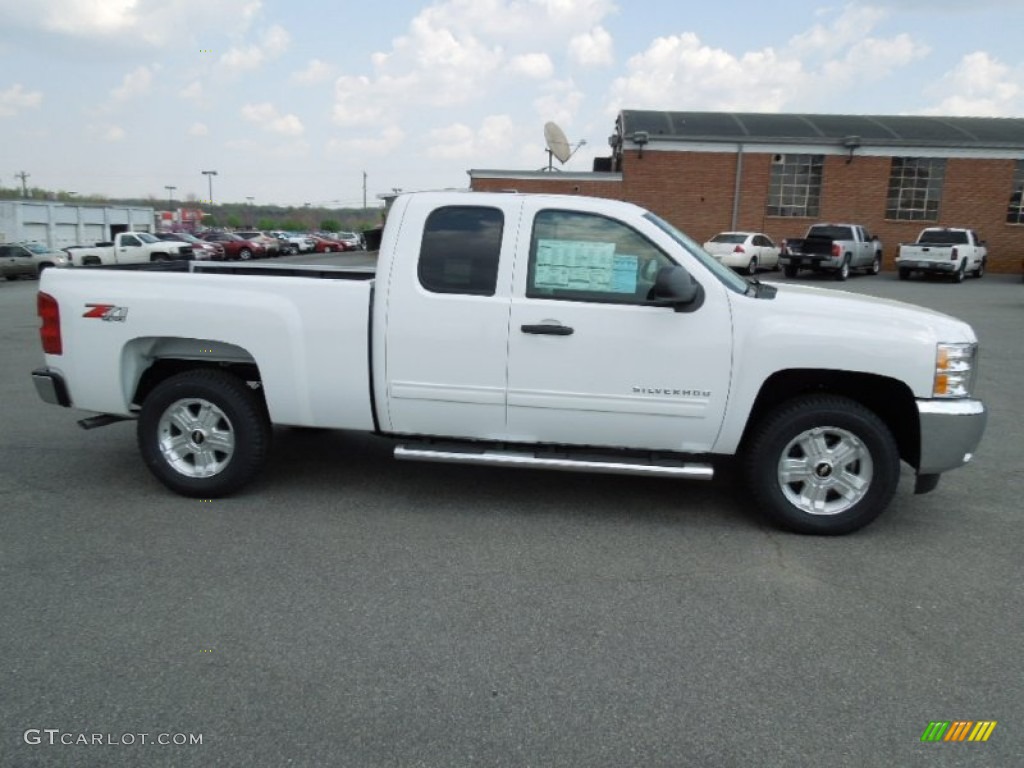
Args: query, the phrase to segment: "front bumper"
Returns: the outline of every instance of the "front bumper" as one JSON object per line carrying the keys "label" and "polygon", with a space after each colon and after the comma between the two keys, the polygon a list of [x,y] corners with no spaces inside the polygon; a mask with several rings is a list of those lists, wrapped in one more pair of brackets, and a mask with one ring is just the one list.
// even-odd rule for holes
{"label": "front bumper", "polygon": [[920,425],[920,458],[917,475],[937,475],[964,465],[970,461],[980,441],[987,422],[987,413],[982,402],[977,400],[917,400]]}
{"label": "front bumper", "polygon": [[71,407],[71,400],[65,383],[61,375],[47,368],[41,368],[33,371],[32,376],[36,390],[42,400],[47,403],[67,407]]}

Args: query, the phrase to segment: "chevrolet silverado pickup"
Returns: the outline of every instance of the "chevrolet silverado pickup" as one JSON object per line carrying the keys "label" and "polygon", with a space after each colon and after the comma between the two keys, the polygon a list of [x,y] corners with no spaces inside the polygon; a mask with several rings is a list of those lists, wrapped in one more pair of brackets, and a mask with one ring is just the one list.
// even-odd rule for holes
{"label": "chevrolet silverado pickup", "polygon": [[[896,491],[902,460],[916,473],[916,493],[934,490],[940,475],[970,461],[985,428],[986,408],[973,396],[978,342],[970,326],[946,315],[897,302],[804,286],[763,284],[736,276],[669,223],[632,203],[587,197],[463,192],[401,194],[390,209],[375,267],[193,262],[189,272],[46,270],[37,300],[45,365],[32,373],[44,401],[97,413],[79,422],[86,427],[134,418],[141,457],[157,479],[176,493],[205,499],[234,492],[265,470],[275,425],[363,430],[391,438],[398,459],[710,480],[721,461],[737,455],[757,506],[775,523],[801,533],[840,534],[861,528],[883,511]],[[845,329],[839,345],[831,328]]]}
{"label": "chevrolet silverado pickup", "polygon": [[779,262],[787,277],[795,277],[801,269],[809,269],[818,272],[832,272],[839,281],[846,281],[852,269],[860,269],[869,274],[877,274],[881,271],[883,247],[880,241],[859,224],[816,224],[809,227],[804,238],[788,238],[783,241]]}
{"label": "chevrolet silverado pickup", "polygon": [[65,249],[72,266],[90,266],[147,263],[157,261],[193,259],[193,249],[190,243],[182,241],[164,241],[149,233],[128,231],[116,234],[112,242],[97,243],[93,246],[76,246]]}
{"label": "chevrolet silverado pickup", "polygon": [[896,262],[900,279],[907,279],[916,272],[948,275],[954,283],[961,283],[968,272],[978,279],[984,275],[987,259],[987,247],[974,230],[962,228],[942,228],[935,227],[923,229],[914,244],[901,244]]}

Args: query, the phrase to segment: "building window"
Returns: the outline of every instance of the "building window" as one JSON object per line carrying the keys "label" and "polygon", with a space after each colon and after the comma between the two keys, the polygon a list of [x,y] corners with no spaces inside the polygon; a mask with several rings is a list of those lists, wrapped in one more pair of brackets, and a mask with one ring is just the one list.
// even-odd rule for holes
{"label": "building window", "polygon": [[885,218],[899,220],[921,220],[934,221],[938,220],[946,163],[945,159],[937,158],[926,158],[894,157],[892,161]]}
{"label": "building window", "polygon": [[1016,224],[1024,224],[1024,160],[1018,160],[1016,164],[1012,189],[1008,206],[1006,219],[1007,223]]}
{"label": "building window", "polygon": [[823,163],[823,155],[795,154],[779,154],[773,156],[768,201],[765,214],[773,216],[818,217],[819,213]]}
{"label": "building window", "polygon": [[503,228],[503,214],[499,209],[471,206],[449,206],[436,209],[429,215],[425,224],[418,266],[418,276],[423,287],[430,292],[492,296],[495,292]]}

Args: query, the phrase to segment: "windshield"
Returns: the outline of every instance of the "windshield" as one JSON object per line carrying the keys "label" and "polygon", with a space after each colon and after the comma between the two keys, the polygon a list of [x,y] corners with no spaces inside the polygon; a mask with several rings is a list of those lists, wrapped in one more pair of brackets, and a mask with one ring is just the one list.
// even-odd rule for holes
{"label": "windshield", "polygon": [[142,242],[149,243],[156,243],[161,241],[157,238],[153,235],[148,233],[140,232],[136,232],[131,234],[135,234]]}
{"label": "windshield", "polygon": [[749,284],[727,267],[723,266],[697,243],[679,230],[653,213],[647,212],[644,216],[665,232],[702,264],[721,282],[728,288],[738,293],[745,294]]}
{"label": "windshield", "polygon": [[34,253],[39,254],[45,254],[49,253],[49,249],[45,246],[40,243],[26,243],[22,245],[27,249]]}

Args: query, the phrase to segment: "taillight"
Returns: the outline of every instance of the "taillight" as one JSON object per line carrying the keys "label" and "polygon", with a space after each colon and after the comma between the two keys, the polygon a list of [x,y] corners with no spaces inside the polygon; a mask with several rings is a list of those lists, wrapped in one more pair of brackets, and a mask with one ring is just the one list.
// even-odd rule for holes
{"label": "taillight", "polygon": [[838,243],[833,243],[831,250],[833,258],[839,258],[842,254],[842,248]]}
{"label": "taillight", "polygon": [[956,246],[954,246],[951,251],[951,260],[954,261],[958,260],[958,250]]}
{"label": "taillight", "polygon": [[738,253],[742,254],[746,252],[742,245],[736,245],[734,248],[733,253]]}
{"label": "taillight", "polygon": [[61,334],[59,305],[56,299],[47,293],[40,291],[37,296],[37,313],[42,321],[40,328],[40,336],[44,354],[62,355],[62,339]]}

